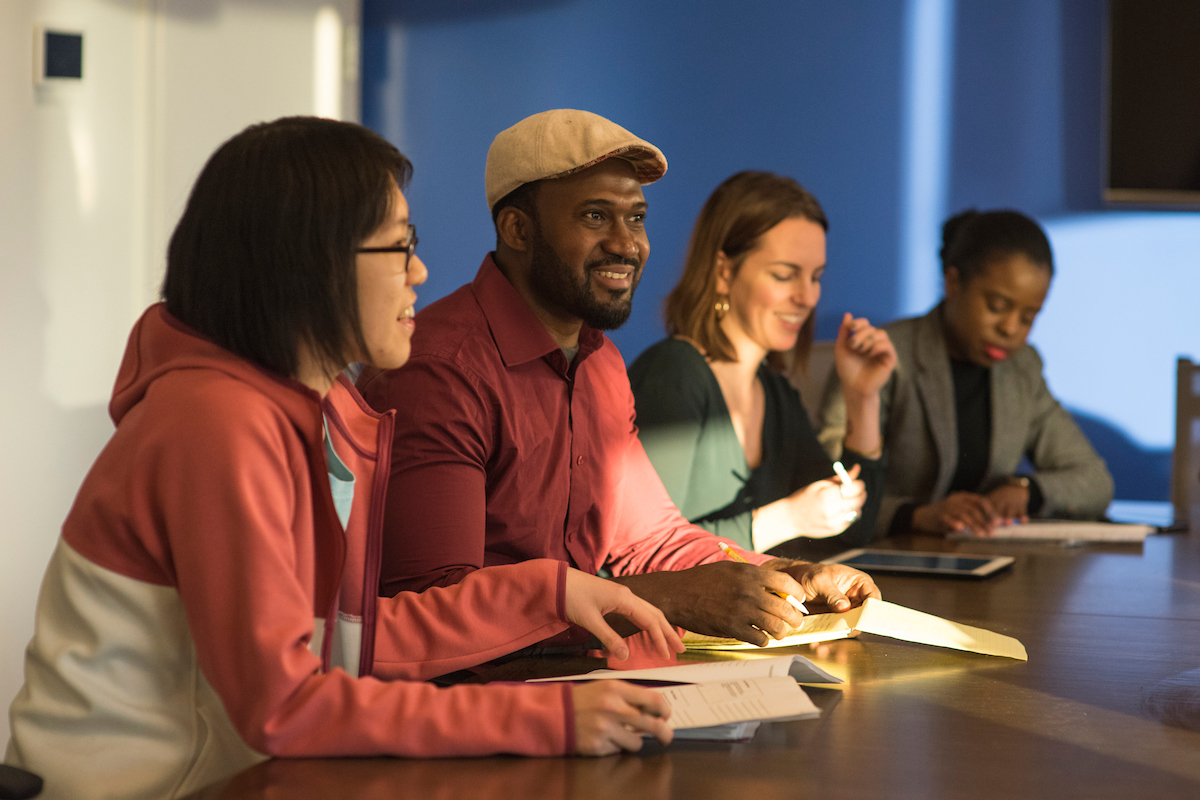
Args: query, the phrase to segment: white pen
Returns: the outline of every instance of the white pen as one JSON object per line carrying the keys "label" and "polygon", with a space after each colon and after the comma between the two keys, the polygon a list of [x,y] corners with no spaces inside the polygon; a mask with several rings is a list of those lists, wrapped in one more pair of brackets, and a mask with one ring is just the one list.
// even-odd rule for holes
{"label": "white pen", "polygon": [[[799,599],[790,594],[770,590],[774,594],[783,599],[803,614],[808,614],[808,610]],[[749,563],[729,546],[723,542],[718,542],[720,549],[733,560],[743,563]]]}
{"label": "white pen", "polygon": [[843,497],[848,496],[852,479],[847,471],[840,461],[834,461],[832,466],[837,476],[841,482],[840,492]]}

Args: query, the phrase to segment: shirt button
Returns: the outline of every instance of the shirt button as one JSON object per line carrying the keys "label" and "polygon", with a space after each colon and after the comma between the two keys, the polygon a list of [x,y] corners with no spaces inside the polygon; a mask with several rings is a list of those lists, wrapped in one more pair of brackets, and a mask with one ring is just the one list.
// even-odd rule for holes
{"label": "shirt button", "polygon": [[578,456],[576,460],[576,464],[581,466],[584,460],[583,456]]}

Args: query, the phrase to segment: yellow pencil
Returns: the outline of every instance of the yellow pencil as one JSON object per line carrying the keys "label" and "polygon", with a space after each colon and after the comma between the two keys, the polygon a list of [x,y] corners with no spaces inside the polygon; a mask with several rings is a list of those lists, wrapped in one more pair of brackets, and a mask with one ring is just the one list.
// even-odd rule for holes
{"label": "yellow pencil", "polygon": [[[805,615],[808,611],[801,601],[789,594],[781,592],[771,591]],[[720,549],[733,560],[743,563],[750,563],[725,543],[723,542],[718,542]]]}

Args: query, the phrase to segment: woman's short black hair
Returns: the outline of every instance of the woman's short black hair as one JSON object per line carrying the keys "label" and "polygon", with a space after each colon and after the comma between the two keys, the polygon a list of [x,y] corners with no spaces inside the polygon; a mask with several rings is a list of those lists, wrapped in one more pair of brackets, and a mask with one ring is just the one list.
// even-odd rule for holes
{"label": "woman's short black hair", "polygon": [[1012,210],[999,210],[984,212],[969,209],[947,220],[943,226],[943,243],[940,253],[943,272],[953,266],[965,284],[976,276],[992,261],[1013,255],[1023,255],[1032,262],[1047,269],[1052,277],[1054,271],[1051,247],[1044,232],[1037,222],[1022,213]]}
{"label": "woman's short black hair", "polygon": [[226,349],[276,374],[297,377],[299,348],[302,344],[334,374],[355,351],[366,352],[358,313],[356,250],[388,218],[395,186],[405,188],[413,170],[408,159],[379,135],[357,124],[312,117],[290,117],[251,126],[224,143],[206,163],[196,182],[169,245],[162,294],[170,314]]}

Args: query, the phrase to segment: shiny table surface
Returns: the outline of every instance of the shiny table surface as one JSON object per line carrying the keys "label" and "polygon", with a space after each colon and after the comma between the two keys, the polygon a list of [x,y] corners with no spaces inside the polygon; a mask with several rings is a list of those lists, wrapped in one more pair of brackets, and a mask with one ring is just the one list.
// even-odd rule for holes
{"label": "shiny table surface", "polygon": [[[847,681],[840,689],[809,689],[822,714],[819,719],[763,725],[747,743],[677,742],[665,748],[649,743],[641,753],[603,758],[428,760],[376,759],[278,760],[263,763],[196,796],[206,798],[651,798],[1002,798],[1023,797],[1200,798],[1200,536],[1183,534],[1153,536],[1142,545],[1081,546],[906,538],[883,545],[900,549],[1015,555],[1014,568],[984,581],[876,576],[886,600],[1019,638],[1029,650],[1028,663],[907,643],[876,636],[777,650],[768,654],[800,653]],[[576,661],[512,662],[495,678],[600,665]]]}

